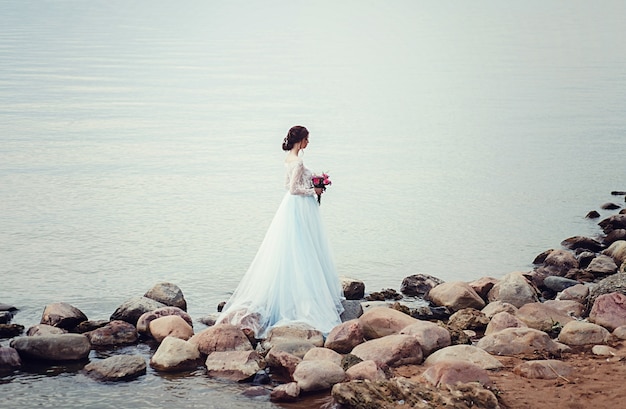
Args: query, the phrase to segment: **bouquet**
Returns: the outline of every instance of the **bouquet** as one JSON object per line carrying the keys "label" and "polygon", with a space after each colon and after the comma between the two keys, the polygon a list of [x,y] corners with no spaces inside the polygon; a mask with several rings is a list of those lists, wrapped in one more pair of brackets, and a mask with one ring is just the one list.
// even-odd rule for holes
{"label": "bouquet", "polygon": [[[332,183],[330,179],[329,180],[329,175],[325,173],[320,174],[322,175],[313,175],[312,179],[312,183],[314,187],[318,188],[322,188],[324,192],[325,191],[327,186],[331,185]],[[317,196],[318,204],[321,204],[321,196],[319,193]]]}

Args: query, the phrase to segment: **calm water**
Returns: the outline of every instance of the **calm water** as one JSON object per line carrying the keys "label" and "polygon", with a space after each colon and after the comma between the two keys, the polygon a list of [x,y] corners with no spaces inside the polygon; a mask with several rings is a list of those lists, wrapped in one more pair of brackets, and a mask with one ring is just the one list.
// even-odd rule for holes
{"label": "calm water", "polygon": [[[303,124],[312,132],[304,160],[311,169],[330,173],[333,183],[321,205],[340,274],[364,280],[368,291],[399,287],[403,276],[423,272],[449,280],[467,280],[529,270],[534,256],[573,235],[597,235],[597,225],[583,216],[605,202],[625,200],[610,195],[611,190],[625,190],[626,106],[626,3],[570,1],[485,2],[345,1],[190,2],[60,1],[0,1],[0,301],[20,307],[14,322],[29,326],[38,322],[45,304],[61,300],[77,306],[92,319],[105,319],[127,298],[141,294],[161,280],[181,286],[194,319],[210,313],[232,291],[252,259],[284,192],[281,141],[290,125]],[[267,401],[239,397],[240,386],[211,381],[201,374],[170,378],[150,371],[145,377],[124,385],[98,385],[67,367],[30,369],[0,380],[1,394],[15,396],[10,407],[55,406],[97,407],[226,406],[275,407]]]}

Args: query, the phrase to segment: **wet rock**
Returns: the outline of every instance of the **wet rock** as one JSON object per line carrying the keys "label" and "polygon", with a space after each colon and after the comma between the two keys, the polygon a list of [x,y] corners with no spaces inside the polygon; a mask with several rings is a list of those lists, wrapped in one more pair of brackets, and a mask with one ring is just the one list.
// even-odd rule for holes
{"label": "wet rock", "polygon": [[87,358],[91,349],[91,345],[87,337],[81,334],[59,334],[55,335],[46,335],[30,337],[21,337],[15,338],[11,341],[10,346],[18,351],[22,358],[46,360],[51,361],[73,361],[85,359]]}
{"label": "wet rock", "polygon": [[302,361],[297,367],[293,375],[293,377],[302,391],[307,392],[317,391],[330,389],[334,385],[344,381],[346,377],[344,370],[339,366],[332,362],[328,361]]}
{"label": "wet rock", "polygon": [[602,326],[612,331],[616,328],[626,324],[626,295],[616,292],[615,293],[605,294],[598,297],[595,301],[589,315],[589,321]]}
{"label": "wet rock", "polygon": [[416,274],[404,278],[402,282],[400,291],[405,295],[410,296],[424,297],[430,290],[438,285],[443,284],[444,281],[436,277],[426,274]]}
{"label": "wet rock", "polygon": [[88,320],[85,314],[77,308],[67,303],[61,302],[46,305],[40,323],[62,328],[68,330],[72,330],[82,322]]}
{"label": "wet rock", "polygon": [[11,347],[0,346],[0,374],[13,371],[20,368],[22,364],[21,359],[17,350]]}
{"label": "wet rock", "polygon": [[522,321],[518,318],[511,314],[505,311],[503,311],[494,315],[487,326],[484,334],[489,335],[498,332],[507,328],[528,328],[527,324]]}
{"label": "wet rock", "polygon": [[255,385],[247,388],[240,394],[243,396],[249,398],[257,398],[266,396],[270,394],[270,391],[264,387],[259,385]]}
{"label": "wet rock", "polygon": [[617,241],[624,240],[626,240],[626,229],[616,229],[612,231],[603,239],[603,241],[604,245],[609,246],[613,243]]}
{"label": "wet rock", "polygon": [[85,333],[84,334],[90,341],[93,346],[119,346],[133,344],[137,342],[138,336],[135,326],[127,322],[119,320],[115,320],[102,327]]}
{"label": "wet rock", "polygon": [[379,292],[374,292],[368,295],[365,299],[369,301],[378,301],[395,300],[399,300],[403,298],[403,296],[392,289],[384,289]]}
{"label": "wet rock", "polygon": [[51,335],[67,333],[68,331],[64,329],[56,327],[46,324],[38,324],[29,328],[26,333],[27,336],[32,336]]}
{"label": "wet rock", "polygon": [[484,300],[479,296],[469,284],[459,281],[443,283],[430,290],[427,297],[432,303],[438,306],[443,306],[454,312],[466,308],[471,308],[480,309],[484,308],[485,304]]}
{"label": "wet rock", "polygon": [[579,283],[578,281],[558,276],[549,276],[544,279],[543,284],[545,287],[557,293],[562,291]]}
{"label": "wet rock", "polygon": [[367,361],[362,361],[352,366],[346,370],[346,375],[349,380],[360,380],[381,381],[386,379],[385,373],[375,361],[371,360],[365,360]]}
{"label": "wet rock", "polygon": [[536,356],[537,353],[551,355],[557,355],[560,350],[559,346],[544,332],[530,328],[509,328],[487,335],[477,342],[478,347],[493,355],[504,355],[508,356],[515,355]]}
{"label": "wet rock", "polygon": [[144,297],[150,298],[167,306],[177,307],[184,311],[187,311],[187,304],[182,291],[178,286],[172,283],[164,282],[157,284],[144,294]]}
{"label": "wet rock", "polygon": [[0,311],[0,324],[9,324],[12,319],[13,315],[11,312],[7,311]]}
{"label": "wet rock", "polygon": [[87,320],[89,321],[84,321],[79,324],[74,330],[75,332],[80,333],[84,333],[95,330],[99,328],[101,328],[108,324],[111,321],[107,320],[97,320],[93,321],[91,320]]}
{"label": "wet rock", "polygon": [[293,380],[293,374],[297,366],[302,360],[302,358],[281,349],[277,346],[270,349],[265,358],[267,365],[271,368],[272,372],[281,377]]}
{"label": "wet rock", "polygon": [[409,335],[415,337],[418,341],[421,347],[424,356],[427,356],[437,350],[451,345],[451,336],[448,330],[434,323],[427,321],[419,321],[406,327],[400,331],[400,335]]}
{"label": "wet rock", "polygon": [[593,344],[604,343],[608,341],[610,333],[604,328],[598,325],[589,322],[577,321],[572,321],[563,327],[558,337],[558,341],[571,346],[575,346]]}
{"label": "wet rock", "polygon": [[581,236],[575,236],[566,239],[561,242],[562,246],[571,250],[582,249],[588,250],[593,252],[597,252],[603,249],[603,245],[598,241],[592,238]]}
{"label": "wet rock", "polygon": [[158,318],[150,322],[149,331],[152,336],[157,342],[161,342],[166,337],[170,336],[186,340],[190,339],[194,333],[193,328],[181,317],[177,315],[171,315]]}
{"label": "wet rock", "polygon": [[626,229],[626,214],[617,214],[604,219],[597,224],[601,227],[605,234],[610,234],[613,230],[622,229]]}
{"label": "wet rock", "polygon": [[275,387],[272,391],[270,395],[270,400],[274,402],[296,402],[300,394],[300,388],[296,382],[289,382],[291,383],[282,384]]}
{"label": "wet rock", "polygon": [[229,324],[218,324],[202,331],[192,336],[188,341],[197,346],[200,352],[207,355],[213,352],[232,351],[252,351],[253,347],[245,333],[237,327]]}
{"label": "wet rock", "polygon": [[293,324],[291,325],[281,326],[272,328],[263,342],[262,345],[265,350],[269,350],[274,345],[286,342],[290,342],[295,340],[300,341],[304,340],[316,346],[320,347],[324,345],[324,338],[322,332],[306,324]]}
{"label": "wet rock", "polygon": [[[162,317],[171,316],[178,316],[185,320],[185,321],[189,326],[193,327],[193,322],[191,316],[185,311],[178,307],[166,306],[167,307],[162,307],[152,311],[147,312],[141,315],[138,320],[136,326],[139,334],[144,335],[153,336],[150,333],[150,324],[152,321]],[[216,322],[214,322],[210,325],[212,325]]]}
{"label": "wet rock", "polygon": [[366,339],[371,339],[380,338],[389,335],[398,333],[404,328],[409,325],[416,323],[418,320],[406,314],[391,308],[373,308],[366,311],[359,319],[363,333]]}
{"label": "wet rock", "polygon": [[351,353],[364,360],[373,360],[380,365],[386,365],[390,367],[411,364],[418,364],[422,362],[423,354],[421,347],[417,339],[413,336],[396,334],[398,335],[389,335],[382,338],[374,339],[366,342],[355,347]]}
{"label": "wet rock", "polygon": [[341,281],[344,297],[348,300],[359,300],[363,298],[365,293],[365,284],[361,281],[346,277],[341,277]]}
{"label": "wet rock", "polygon": [[621,208],[621,206],[615,203],[611,202],[607,202],[602,205],[601,208],[605,210],[613,210]]}
{"label": "wet rock", "polygon": [[307,352],[303,358],[304,361],[329,361],[341,367],[342,363],[342,355],[330,349],[317,347],[311,349]]}
{"label": "wet rock", "polygon": [[530,361],[524,362],[516,366],[513,371],[516,374],[523,377],[533,379],[554,379],[566,377],[572,374],[573,370],[569,365],[561,361],[555,360],[536,360],[534,361]]}
{"label": "wet rock", "polygon": [[465,308],[454,313],[449,319],[448,326],[454,328],[464,330],[483,331],[489,322],[489,318],[482,312],[472,308]]}
{"label": "wet rock", "polygon": [[146,363],[144,357],[137,355],[117,355],[101,360],[92,362],[84,367],[85,374],[91,377],[103,381],[126,381],[134,379],[146,373]]}
{"label": "wet rock", "polygon": [[18,310],[15,306],[3,303],[0,303],[0,311],[13,312],[19,311]]}
{"label": "wet rock", "polygon": [[466,361],[442,361],[428,367],[422,375],[426,381],[433,385],[438,387],[442,385],[453,385],[459,383],[477,382],[484,386],[490,386],[493,384],[489,376],[488,371],[477,365]]}
{"label": "wet rock", "polygon": [[437,351],[430,355],[424,362],[425,367],[435,365],[441,362],[450,361],[458,361],[469,362],[487,370],[503,368],[503,364],[484,350],[475,346],[469,345],[453,345]]}
{"label": "wet rock", "polygon": [[347,321],[333,328],[326,338],[324,346],[339,353],[348,353],[357,345],[364,342],[364,333],[360,322],[357,318],[353,320]]}
{"label": "wet rock", "polygon": [[604,276],[613,274],[617,272],[618,267],[612,258],[608,256],[604,255],[600,255],[592,260],[586,270],[591,273],[595,276]]}
{"label": "wet rock", "polygon": [[510,314],[515,315],[518,308],[511,304],[506,302],[500,301],[493,301],[485,306],[482,310],[483,314],[491,320],[497,313],[502,312],[507,312]]}
{"label": "wet rock", "polygon": [[593,210],[594,211],[589,211],[585,217],[585,218],[594,219],[599,218],[600,216],[600,215],[597,211]]}
{"label": "wet rock", "polygon": [[24,331],[24,327],[23,325],[15,324],[0,324],[0,339],[5,338],[12,338],[21,335]]}
{"label": "wet rock", "polygon": [[516,317],[525,323],[529,327],[545,332],[549,332],[553,330],[554,326],[558,324],[561,326],[573,320],[572,317],[565,313],[544,303],[530,303],[519,308],[516,314]]}
{"label": "wet rock", "polygon": [[533,259],[533,264],[538,265],[540,265],[544,263],[546,258],[554,251],[554,249],[550,249],[543,252],[536,256],[534,260]]}
{"label": "wet rock", "polygon": [[207,374],[212,377],[220,378],[235,381],[243,381],[249,379],[266,366],[265,360],[255,351],[221,351],[211,353],[207,358],[205,364],[207,368]]}
{"label": "wet rock", "polygon": [[577,255],[577,259],[579,263],[579,268],[584,269],[585,269],[596,256],[596,253],[589,251],[584,251],[578,254]]}
{"label": "wet rock", "polygon": [[536,289],[521,272],[515,272],[505,275],[492,289],[488,295],[489,302],[500,301],[511,304],[518,308],[528,303],[534,302],[538,302],[537,290]]}
{"label": "wet rock", "polygon": [[198,367],[201,363],[201,354],[196,345],[182,339],[175,337],[166,337],[162,341],[154,354],[150,360],[150,366],[158,371],[169,372],[175,372],[192,370]]}
{"label": "wet rock", "polygon": [[570,270],[578,268],[579,266],[578,260],[575,258],[574,254],[568,251],[558,249],[551,252],[546,258],[543,264],[543,268],[550,272],[549,276],[550,275],[554,275],[565,276]]}
{"label": "wet rock", "polygon": [[138,320],[142,314],[153,311],[159,308],[165,307],[165,304],[146,297],[134,297],[121,304],[111,316],[110,321],[119,320],[125,321],[133,325],[137,325]]}
{"label": "wet rock", "polygon": [[363,310],[362,306],[361,301],[357,300],[342,300],[342,304],[344,311],[340,314],[340,318],[342,322],[346,322],[358,318],[363,314]]}

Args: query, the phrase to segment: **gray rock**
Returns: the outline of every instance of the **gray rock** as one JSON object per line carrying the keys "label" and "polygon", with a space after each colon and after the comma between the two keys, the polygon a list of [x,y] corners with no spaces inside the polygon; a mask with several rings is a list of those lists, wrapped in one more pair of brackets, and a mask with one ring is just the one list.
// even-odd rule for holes
{"label": "gray rock", "polygon": [[146,373],[146,363],[144,357],[137,355],[117,355],[98,361],[94,361],[85,366],[84,370],[87,375],[93,378],[103,381],[126,381],[134,379]]}
{"label": "gray rock", "polygon": [[359,318],[363,313],[362,303],[358,300],[343,300],[342,303],[344,310],[340,316],[342,322],[344,322]]}
{"label": "gray rock", "polygon": [[167,305],[146,297],[135,297],[128,300],[118,307],[115,312],[111,315],[110,319],[111,321],[118,320],[122,320],[134,325],[137,325],[138,320],[144,313],[153,311],[159,308],[165,307]]}
{"label": "gray rock", "polygon": [[187,309],[187,304],[182,291],[178,286],[172,283],[163,282],[155,285],[155,286],[143,295],[146,297],[152,299],[168,306],[178,307],[185,312]]}
{"label": "gray rock", "polygon": [[579,283],[578,281],[558,276],[549,276],[544,279],[543,283],[545,287],[557,293],[562,291]]}
{"label": "gray rock", "polygon": [[500,301],[511,304],[518,308],[525,304],[538,301],[537,290],[521,272],[513,272],[504,276],[492,289],[488,295],[489,302]]}
{"label": "gray rock", "polygon": [[618,267],[615,262],[611,257],[604,255],[600,255],[592,260],[586,270],[591,273],[595,275],[609,275],[613,274],[617,272]]}
{"label": "gray rock", "polygon": [[20,368],[22,364],[19,354],[17,350],[11,347],[6,347],[0,346],[0,375],[4,372],[9,372]]}
{"label": "gray rock", "polygon": [[77,308],[67,303],[60,302],[47,305],[45,308],[40,323],[49,325],[69,330],[72,330],[82,322],[88,320],[85,314]]}
{"label": "gray rock", "polygon": [[10,346],[16,349],[19,353],[21,357],[35,359],[54,361],[69,361],[86,359],[90,353],[91,345],[87,337],[81,334],[58,334],[56,335],[46,335],[30,337],[19,337],[12,340]]}

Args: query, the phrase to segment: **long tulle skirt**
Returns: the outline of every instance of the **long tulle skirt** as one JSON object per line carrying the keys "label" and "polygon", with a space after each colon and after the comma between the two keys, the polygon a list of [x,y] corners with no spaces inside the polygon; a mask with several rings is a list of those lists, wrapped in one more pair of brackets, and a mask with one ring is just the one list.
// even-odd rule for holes
{"label": "long tulle skirt", "polygon": [[332,328],[340,323],[340,314],[343,310],[342,301],[343,293],[322,222],[318,204],[314,196],[293,195],[288,192],[283,199],[274,217],[262,243],[248,270],[224,308],[217,322],[234,324],[254,331],[257,338],[264,338],[271,327],[297,323],[305,323],[327,334]]}

